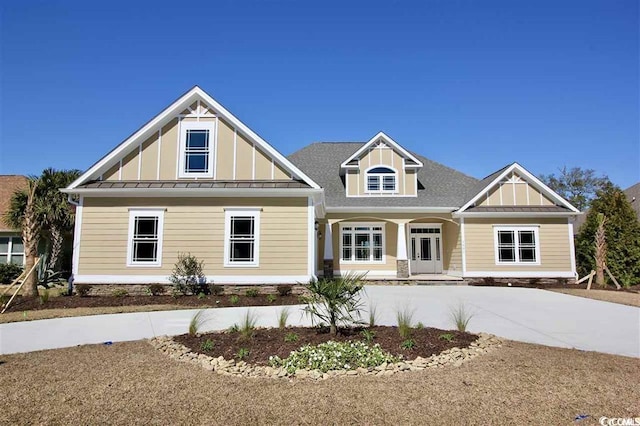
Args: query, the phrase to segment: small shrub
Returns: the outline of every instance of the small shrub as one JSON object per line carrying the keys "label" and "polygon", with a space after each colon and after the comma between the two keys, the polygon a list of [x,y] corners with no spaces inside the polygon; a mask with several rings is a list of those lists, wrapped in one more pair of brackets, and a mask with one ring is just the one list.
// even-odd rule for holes
{"label": "small shrub", "polygon": [[411,332],[414,312],[411,308],[406,307],[397,311],[396,314],[398,330],[401,337],[405,340],[411,338]]}
{"label": "small shrub", "polygon": [[274,303],[277,299],[276,295],[270,294],[266,296],[267,301],[270,303]]}
{"label": "small shrub", "polygon": [[80,297],[84,297],[88,296],[92,286],[87,284],[78,284],[74,286],[77,294]]}
{"label": "small shrub", "polygon": [[448,342],[452,342],[454,339],[454,335],[451,333],[443,333],[445,334],[441,334],[439,337],[440,340],[445,340]]}
{"label": "small shrub", "polygon": [[239,303],[239,297],[236,295],[231,295],[229,298],[230,303],[234,305]]}
{"label": "small shrub", "polygon": [[47,303],[49,299],[49,291],[48,289],[44,289],[39,295],[40,304],[43,305]]}
{"label": "small shrub", "polygon": [[242,336],[246,339],[250,339],[253,335],[257,321],[257,317],[254,311],[250,310],[247,310],[240,324],[239,330]]}
{"label": "small shrub", "polygon": [[199,310],[192,318],[190,322],[188,332],[190,336],[196,336],[203,324],[209,320],[204,316],[205,310]]}
{"label": "small shrub", "polygon": [[276,288],[280,296],[285,297],[291,295],[292,291],[292,286],[290,285],[280,285],[276,287]]}
{"label": "small shrub", "polygon": [[406,339],[408,340],[404,340],[401,344],[401,348],[410,350],[415,348],[416,344],[414,340],[412,339]]}
{"label": "small shrub", "polygon": [[62,288],[58,290],[58,296],[63,297],[71,296],[68,289],[66,288]]}
{"label": "small shrub", "polygon": [[360,333],[366,343],[371,343],[375,337],[376,333],[372,330],[364,329]]}
{"label": "small shrub", "polygon": [[369,314],[369,327],[374,327],[376,324],[378,316],[377,309],[377,305],[373,303],[370,303]]}
{"label": "small shrub", "polygon": [[0,296],[0,306],[3,306],[9,301],[10,297],[8,294],[3,294],[1,295]]}
{"label": "small shrub", "polygon": [[112,296],[115,297],[124,297],[128,295],[128,293],[126,290],[122,289],[114,289],[112,292]]}
{"label": "small shrub", "polygon": [[204,261],[199,261],[197,257],[190,254],[178,253],[178,260],[175,264],[169,279],[173,284],[174,290],[174,294],[180,294],[185,295],[190,293],[194,295],[203,292],[208,292],[209,287],[206,284],[206,277],[203,272],[204,268]]}
{"label": "small shrub", "polygon": [[201,292],[199,294],[198,292],[197,299],[201,300],[206,298],[206,297],[205,293]]}
{"label": "small shrub", "polygon": [[452,319],[456,326],[458,331],[465,332],[467,328],[469,322],[474,315],[466,310],[464,303],[461,302],[456,308],[451,308],[450,313]]}
{"label": "small shrub", "polygon": [[239,324],[234,324],[227,329],[228,333],[235,333],[239,332],[240,328],[238,325]]}
{"label": "small shrub", "polygon": [[12,263],[2,263],[0,266],[0,284],[11,284],[15,279],[19,277],[23,270],[22,266]]}
{"label": "small shrub", "polygon": [[213,350],[214,346],[214,342],[212,340],[208,339],[206,341],[202,342],[200,347],[201,351],[205,352],[209,352]]}
{"label": "small shrub", "polygon": [[241,360],[249,356],[250,352],[247,348],[241,348],[238,350],[237,357],[240,361]]}
{"label": "small shrub", "polygon": [[278,326],[281,330],[285,329],[287,324],[288,318],[290,314],[289,308],[285,307],[279,311],[278,318]]}
{"label": "small shrub", "polygon": [[210,294],[218,296],[218,295],[222,295],[224,292],[224,287],[220,285],[209,284],[208,287]]}
{"label": "small shrub", "polygon": [[290,332],[285,335],[284,340],[286,342],[297,342],[299,338],[299,337],[296,333]]}
{"label": "small shrub", "polygon": [[248,289],[246,292],[246,296],[251,297],[257,297],[260,293],[261,292],[257,289]]}
{"label": "small shrub", "polygon": [[418,322],[415,327],[417,329],[424,329],[425,327],[425,326],[422,322]]}
{"label": "small shrub", "polygon": [[161,284],[152,284],[147,287],[147,289],[148,293],[153,296],[158,296],[166,293],[166,289],[167,290],[165,286]]}

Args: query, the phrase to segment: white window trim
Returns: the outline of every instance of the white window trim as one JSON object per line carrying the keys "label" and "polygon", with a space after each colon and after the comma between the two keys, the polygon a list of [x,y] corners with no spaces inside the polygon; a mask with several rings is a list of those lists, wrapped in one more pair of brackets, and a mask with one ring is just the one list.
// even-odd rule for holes
{"label": "white window trim", "polygon": [[[216,148],[216,121],[182,121],[180,125],[180,135],[178,169],[178,178],[213,178],[214,174],[215,161],[215,157],[214,153]],[[206,173],[196,172],[185,172],[184,167],[185,169],[186,140],[187,130],[209,130],[209,153],[208,163],[209,167]]]}
{"label": "white window trim", "polygon": [[[155,209],[136,208],[129,210],[129,223],[127,247],[127,267],[162,267],[163,243],[164,215],[166,209]],[[133,241],[135,222],[135,218],[139,216],[154,216],[158,218],[158,233],[157,260],[154,262],[133,262]]]}
{"label": "white window trim", "polygon": [[7,264],[12,263],[16,263],[12,261],[14,257],[22,257],[22,262],[21,266],[24,266],[25,259],[24,244],[23,245],[23,252],[13,252],[13,239],[21,239],[21,237],[13,235],[11,236],[6,236],[0,235],[0,238],[8,238],[7,252],[0,252],[0,256],[7,256]]}
{"label": "white window trim", "polygon": [[[502,266],[533,266],[541,264],[540,249],[539,226],[493,226],[494,234],[494,248],[495,264]],[[498,231],[514,231],[515,257],[515,262],[502,261],[499,260]],[[527,262],[520,261],[519,244],[519,240],[518,231],[533,231],[535,240],[535,250],[536,262]]]}
{"label": "white window trim", "polygon": [[[386,263],[386,233],[385,222],[340,222],[339,245],[339,249],[338,258],[341,264],[348,265],[352,264],[365,265],[367,264],[378,265]],[[370,260],[366,261],[359,260],[355,260],[355,250],[352,254],[352,260],[347,261],[343,259],[343,227],[356,227],[362,227],[366,226],[373,227],[373,226],[382,227],[382,238],[381,242],[382,246],[382,256],[381,260],[372,260],[373,256],[373,247],[370,247]],[[352,231],[354,234],[356,231]],[[369,231],[371,234],[373,231]]]}
{"label": "white window trim", "polygon": [[[379,164],[370,167],[366,169],[365,174],[364,182],[365,186],[364,194],[376,195],[383,194],[383,195],[392,194],[399,194],[398,170],[393,167],[383,164]],[[395,185],[394,186],[394,190],[384,190],[383,187],[384,180],[383,176],[393,176]],[[377,177],[378,181],[379,179],[380,190],[369,190],[368,186],[369,176]],[[385,173],[370,173],[370,171],[376,168],[386,168],[393,171],[393,174]]]}
{"label": "white window trim", "polygon": [[[259,267],[260,245],[260,226],[261,208],[225,208],[224,239],[224,267],[237,268],[244,268],[248,267],[252,268]],[[236,216],[253,217],[254,221],[254,260],[251,262],[231,262],[230,257],[231,216]]]}

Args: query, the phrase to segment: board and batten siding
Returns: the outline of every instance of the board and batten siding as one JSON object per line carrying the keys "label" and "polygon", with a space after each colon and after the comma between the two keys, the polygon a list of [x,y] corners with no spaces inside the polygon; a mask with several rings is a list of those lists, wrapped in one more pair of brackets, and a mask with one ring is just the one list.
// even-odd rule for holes
{"label": "board and batten siding", "polygon": [[414,170],[405,170],[403,157],[391,147],[375,148],[365,151],[359,160],[359,167],[357,170],[349,169],[345,176],[346,192],[347,196],[380,196],[380,194],[368,194],[367,191],[366,173],[367,169],[377,166],[387,166],[397,171],[397,185],[398,191],[397,196],[417,196],[417,176]]}
{"label": "board and batten siding", "polygon": [[[465,225],[466,269],[469,274],[475,271],[510,272],[531,272],[534,277],[536,272],[572,272],[571,257],[571,250],[569,238],[567,218],[496,219],[474,219],[466,218]],[[523,264],[519,265],[497,265],[495,257],[494,227],[503,225],[510,226],[538,226],[539,231],[540,265]]]}
{"label": "board and batten siding", "polygon": [[540,191],[531,185],[525,180],[515,173],[513,173],[511,178],[515,177],[520,180],[515,181],[511,180],[510,181],[504,180],[491,188],[480,197],[476,204],[483,207],[494,206],[552,206],[556,204]]}
{"label": "board and batten siding", "polygon": [[[85,198],[82,211],[81,240],[78,262],[78,273],[80,277],[88,275],[169,276],[180,252],[189,252],[205,262],[205,274],[210,277],[221,276],[298,276],[307,275],[308,227],[308,198]],[[259,267],[224,267],[224,231],[225,209],[235,207],[261,207],[260,220]],[[129,210],[137,208],[165,208],[164,219],[162,261],[161,267],[127,267],[127,254],[129,219]]]}

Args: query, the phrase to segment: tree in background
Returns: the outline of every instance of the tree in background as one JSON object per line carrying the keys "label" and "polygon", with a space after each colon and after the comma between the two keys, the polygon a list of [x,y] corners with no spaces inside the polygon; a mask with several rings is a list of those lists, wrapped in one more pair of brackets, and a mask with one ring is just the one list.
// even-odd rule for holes
{"label": "tree in background", "polygon": [[597,196],[591,203],[591,207],[587,214],[586,221],[576,238],[576,259],[579,275],[586,275],[592,270],[596,270],[596,236],[599,224],[599,215],[607,216],[604,225],[604,234],[606,242],[606,265],[612,273],[623,285],[627,286],[640,283],[640,224],[634,211],[624,192],[612,184],[608,184],[602,189],[598,191]]}
{"label": "tree in background", "polygon": [[556,174],[543,175],[540,177],[543,182],[581,211],[585,211],[589,207],[591,202],[595,197],[598,191],[605,188],[611,183],[607,176],[598,177],[593,169],[583,169],[576,167],[569,169],[564,165],[556,176]]}

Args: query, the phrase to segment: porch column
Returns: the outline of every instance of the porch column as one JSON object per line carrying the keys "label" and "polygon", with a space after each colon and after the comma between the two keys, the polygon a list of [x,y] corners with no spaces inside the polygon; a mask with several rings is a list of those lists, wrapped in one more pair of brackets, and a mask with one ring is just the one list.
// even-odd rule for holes
{"label": "porch column", "polygon": [[329,279],[333,278],[333,267],[334,263],[333,250],[332,225],[332,223],[328,222],[325,225],[324,255],[323,264],[323,271],[324,277]]}
{"label": "porch column", "polygon": [[397,251],[396,249],[397,257],[397,278],[409,278],[409,269],[407,251],[406,226],[406,222],[397,222]]}

